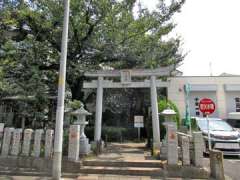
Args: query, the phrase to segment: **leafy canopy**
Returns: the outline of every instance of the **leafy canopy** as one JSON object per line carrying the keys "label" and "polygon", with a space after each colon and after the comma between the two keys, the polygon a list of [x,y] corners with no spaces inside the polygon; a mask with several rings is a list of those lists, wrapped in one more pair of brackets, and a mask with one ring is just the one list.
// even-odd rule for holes
{"label": "leafy canopy", "polygon": [[[180,9],[185,0],[174,0],[167,4],[164,0],[160,0],[157,9],[151,12],[147,9],[143,8],[136,0],[128,0],[124,1],[116,0],[71,0],[71,6],[69,28],[69,35],[67,71],[67,89],[72,92],[73,99],[82,99],[81,89],[83,80],[83,73],[87,70],[93,70],[100,69],[100,65],[105,66],[110,66],[114,68],[154,68],[171,64],[177,64],[183,60],[183,56],[179,50],[180,42],[179,38],[175,38],[164,40],[164,38],[172,31],[175,26],[171,20],[172,16]],[[25,1],[21,0],[19,1],[4,1],[1,8],[0,15],[0,50],[0,78],[9,85],[6,89],[8,94],[40,95],[46,97],[46,93],[56,95],[61,39],[63,12],[63,0],[37,0]]]}

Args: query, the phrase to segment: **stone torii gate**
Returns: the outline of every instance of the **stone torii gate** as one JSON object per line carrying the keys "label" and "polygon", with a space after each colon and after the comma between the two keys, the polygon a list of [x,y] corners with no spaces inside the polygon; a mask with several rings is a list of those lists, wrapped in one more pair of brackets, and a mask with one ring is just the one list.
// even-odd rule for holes
{"label": "stone torii gate", "polygon": [[[159,150],[160,148],[160,139],[159,118],[158,114],[157,93],[157,87],[168,87],[169,83],[155,78],[160,77],[167,77],[175,69],[171,66],[167,67],[164,67],[156,69],[146,69],[140,70],[142,69],[122,70],[105,70],[93,72],[86,72],[85,75],[86,77],[97,78],[97,80],[93,80],[90,82],[84,82],[83,88],[93,88],[97,89],[96,106],[95,122],[94,141],[96,142],[102,139],[101,138],[102,116],[103,92],[103,88],[150,88],[151,98],[152,119],[153,133],[153,145],[154,149]],[[146,77],[146,80],[142,81],[132,81],[132,77]],[[112,80],[105,80],[104,78],[119,78],[122,80],[117,82]]]}

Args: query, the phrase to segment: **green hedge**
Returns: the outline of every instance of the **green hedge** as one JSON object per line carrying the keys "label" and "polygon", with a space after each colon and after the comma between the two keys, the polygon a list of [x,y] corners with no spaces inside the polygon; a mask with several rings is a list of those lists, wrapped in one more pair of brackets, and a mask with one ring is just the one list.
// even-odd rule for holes
{"label": "green hedge", "polygon": [[[179,111],[177,107],[174,103],[169,100],[164,99],[160,99],[159,101],[158,99],[158,108],[159,112],[162,112],[163,110],[168,108],[173,109],[176,113],[176,114],[173,118],[172,120],[175,122],[176,122],[178,128],[181,123],[180,115]],[[164,116],[160,115],[159,117],[160,123],[160,127],[161,139],[163,139],[166,133],[166,129],[163,125],[163,122],[165,122],[165,120]]]}
{"label": "green hedge", "polygon": [[[102,126],[102,138],[105,142],[107,139],[107,142],[121,142],[125,140],[133,140],[137,139],[137,133],[138,133],[136,128],[129,128],[119,127],[115,127],[107,126],[109,127],[104,126],[103,128]],[[68,129],[64,129],[63,140],[63,155],[67,155],[68,151],[69,135],[69,131]],[[85,129],[85,133],[91,142],[92,141],[94,140],[94,127],[86,127]]]}
{"label": "green hedge", "polygon": [[64,129],[63,136],[63,155],[67,155],[68,151],[69,139],[69,129]]}
{"label": "green hedge", "polygon": [[[191,118],[191,127],[193,131],[197,131],[198,129],[197,123],[195,118]],[[183,121],[181,122],[185,122],[185,118],[181,120]],[[189,128],[187,125],[186,127],[189,129]]]}
{"label": "green hedge", "polygon": [[[126,140],[132,140],[137,139],[137,129],[135,128],[131,128],[117,127],[107,126],[103,126],[102,129],[102,138],[105,142],[106,139],[108,142],[120,142]],[[94,127],[86,127],[85,129],[85,133],[87,137],[91,140],[95,139],[94,138]]]}

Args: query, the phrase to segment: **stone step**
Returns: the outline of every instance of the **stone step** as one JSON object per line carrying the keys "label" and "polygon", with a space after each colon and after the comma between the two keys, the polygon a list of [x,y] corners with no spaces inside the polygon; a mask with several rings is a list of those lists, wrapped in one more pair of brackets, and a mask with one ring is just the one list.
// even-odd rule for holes
{"label": "stone step", "polygon": [[[29,170],[31,171],[24,170],[20,171],[15,171],[11,169],[7,170],[0,170],[0,175],[3,176],[22,176],[27,177],[25,176],[34,177],[47,177],[51,178],[52,174],[49,172],[45,172],[33,171]],[[62,172],[62,177],[65,178],[69,178],[78,179],[76,178],[82,175],[79,173],[70,173]]]}
{"label": "stone step", "polygon": [[34,168],[20,167],[9,167],[7,166],[3,167],[5,166],[0,166],[0,171],[10,171],[14,172],[21,171],[31,172],[35,172],[38,170]]}
{"label": "stone step", "polygon": [[51,174],[44,172],[42,172],[30,170],[25,170],[21,169],[23,170],[18,170],[16,171],[12,169],[7,169],[9,170],[0,170],[0,175],[8,175],[23,176],[48,176]]}
{"label": "stone step", "polygon": [[138,176],[164,176],[164,170],[161,168],[157,168],[131,167],[115,167],[97,166],[85,166],[81,168],[79,173],[86,174],[103,174],[120,175]]}
{"label": "stone step", "polygon": [[85,160],[84,162],[83,160],[83,165],[86,166],[98,166],[115,167],[144,167],[149,168],[147,167],[156,168],[163,168],[164,164],[164,162],[160,161],[110,161],[92,160]]}

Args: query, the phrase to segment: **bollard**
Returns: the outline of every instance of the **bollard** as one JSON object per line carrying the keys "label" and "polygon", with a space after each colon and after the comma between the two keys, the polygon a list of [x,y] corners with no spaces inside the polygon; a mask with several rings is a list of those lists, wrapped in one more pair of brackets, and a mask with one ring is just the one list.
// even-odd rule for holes
{"label": "bollard", "polygon": [[203,139],[202,132],[193,132],[194,152],[194,156],[193,154],[194,160],[193,158],[194,162],[193,160],[195,166],[200,167],[204,166],[203,165],[203,157],[204,143]]}
{"label": "bollard", "polygon": [[29,156],[29,154],[31,151],[31,142],[33,131],[32,129],[25,129],[24,132],[24,137],[22,149],[22,155],[25,156]]}
{"label": "bollard", "polygon": [[10,128],[6,127],[5,129],[4,127],[4,135],[2,147],[1,154],[3,156],[8,156],[10,149],[12,136],[14,129],[15,128]]}
{"label": "bollard", "polygon": [[4,123],[0,123],[0,150],[1,148],[1,147],[3,139],[4,127]]}
{"label": "bollard", "polygon": [[12,144],[11,155],[17,156],[18,155],[19,155],[21,147],[22,131],[22,129],[15,129],[13,133]]}
{"label": "bollard", "polygon": [[210,150],[210,167],[211,177],[212,177],[218,180],[225,180],[224,174],[223,161],[223,153],[217,150]]}
{"label": "bollard", "polygon": [[44,133],[43,129],[39,129],[35,130],[34,138],[34,142],[32,156],[34,157],[38,157],[36,158],[40,157],[41,151],[42,137],[43,131]]}
{"label": "bollard", "polygon": [[80,139],[80,125],[71,125],[69,131],[69,138],[68,155],[68,159],[71,161],[78,161],[79,159],[79,155]]}
{"label": "bollard", "polygon": [[185,165],[190,165],[190,147],[189,138],[185,136],[182,136],[182,141],[181,146],[182,144],[181,148],[182,146],[182,164]]}
{"label": "bollard", "polygon": [[53,149],[53,142],[54,134],[54,130],[50,129],[48,129],[47,131],[46,129],[45,138],[45,158],[50,158],[52,157]]}
{"label": "bollard", "polygon": [[174,123],[171,124],[167,124],[167,157],[168,165],[177,165],[178,163],[178,146],[177,133],[176,135],[177,129],[176,124],[172,124]]}

